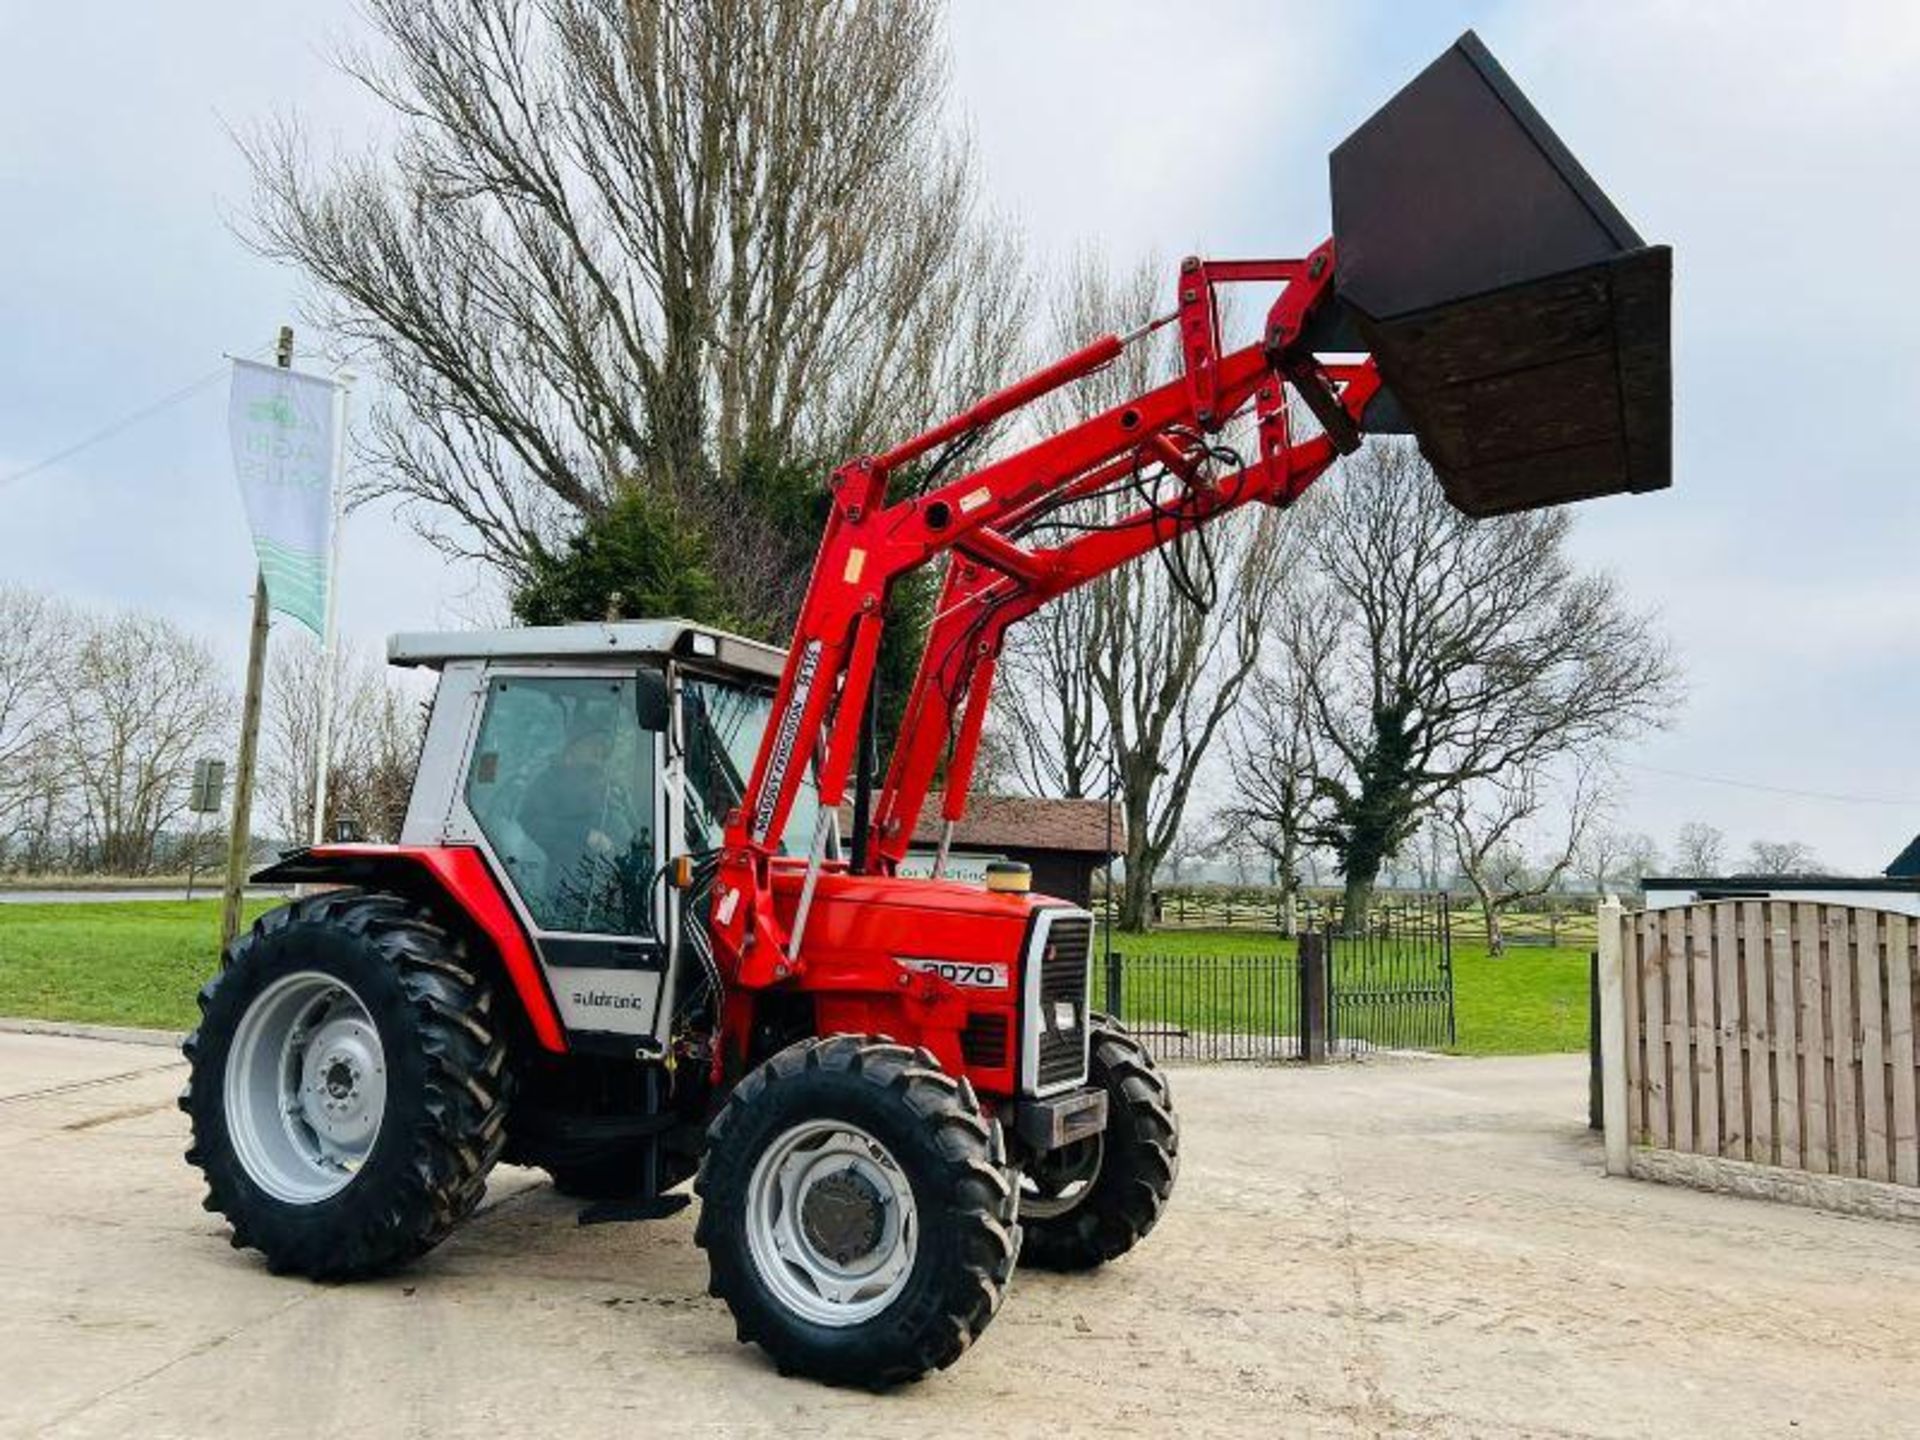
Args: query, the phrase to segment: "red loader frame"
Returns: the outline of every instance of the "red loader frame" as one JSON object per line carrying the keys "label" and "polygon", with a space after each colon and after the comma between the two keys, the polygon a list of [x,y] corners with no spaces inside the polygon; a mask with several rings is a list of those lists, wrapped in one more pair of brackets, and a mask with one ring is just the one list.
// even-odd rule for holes
{"label": "red loader frame", "polygon": [[[712,897],[711,938],[730,992],[721,1052],[742,1053],[755,990],[808,976],[805,929],[821,874],[845,875],[848,867],[824,859],[826,835],[855,762],[882,633],[888,587],[899,577],[952,551],[952,558],[888,771],[876,798],[872,844],[858,861],[869,875],[891,876],[903,857],[940,762],[948,757],[942,811],[948,830],[963,816],[1000,648],[1009,627],[1048,602],[1252,501],[1288,506],[1358,440],[1361,418],[1381,383],[1372,361],[1323,365],[1299,342],[1311,318],[1332,301],[1333,247],[1330,240],[1301,260],[1216,262],[1189,258],[1180,267],[1180,309],[1124,337],[1109,334],[892,450],[845,463],[831,477],[832,507],[764,739],[742,805],[730,818]],[[1037,399],[1110,364],[1125,348],[1178,318],[1185,371],[1180,377],[924,494],[889,502],[889,483],[900,471]],[[1033,522],[1146,466],[1163,468],[1185,482],[1184,493],[1057,545],[1022,546],[1020,536]],[[1282,283],[1260,342],[1222,354],[1216,287],[1237,282]],[[801,863],[776,854],[810,754],[815,762],[822,817],[795,894],[791,872]],[[1252,405],[1258,417],[1258,458],[1232,474],[1209,476],[1205,441]],[[1324,431],[1302,441],[1290,432],[1286,393],[1290,386],[1319,417]],[[831,989],[885,990],[896,976],[851,977],[836,963]]]}

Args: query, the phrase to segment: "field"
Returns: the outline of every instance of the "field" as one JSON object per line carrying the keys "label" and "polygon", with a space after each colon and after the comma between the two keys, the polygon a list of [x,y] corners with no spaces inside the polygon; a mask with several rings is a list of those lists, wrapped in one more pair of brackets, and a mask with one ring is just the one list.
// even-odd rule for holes
{"label": "field", "polygon": [[[194,995],[215,968],[218,902],[197,900],[79,904],[0,904],[0,1015],[182,1029],[195,1021]],[[1587,955],[1584,946],[1514,948],[1498,959],[1489,956],[1483,943],[1459,938],[1453,946],[1459,1054],[1531,1054],[1581,1050],[1587,1045]],[[1187,930],[1116,936],[1116,949],[1136,957],[1244,956],[1239,973],[1253,974],[1261,957],[1280,957],[1291,975],[1292,944],[1253,929]],[[1194,967],[1162,966],[1175,985],[1193,983]]]}
{"label": "field", "polygon": [[[1470,1055],[1513,1055],[1582,1051],[1588,1044],[1588,945],[1513,947],[1499,957],[1490,955],[1483,940],[1461,938],[1461,927],[1455,925],[1452,951],[1458,1038],[1455,1052]],[[1254,929],[1212,930],[1161,930],[1145,935],[1116,934],[1114,947],[1125,957],[1166,957],[1170,962],[1152,977],[1155,984],[1192,987],[1205,983],[1206,966],[1181,967],[1181,959],[1215,956],[1280,957],[1289,968],[1295,957],[1292,943]],[[1205,999],[1175,993],[1172,1005],[1189,1015],[1206,1013]]]}
{"label": "field", "polygon": [[[216,900],[30,904],[0,903],[0,1015],[186,1030],[198,1019],[194,996],[217,967],[219,904]],[[248,906],[248,919],[269,906],[257,902]]]}

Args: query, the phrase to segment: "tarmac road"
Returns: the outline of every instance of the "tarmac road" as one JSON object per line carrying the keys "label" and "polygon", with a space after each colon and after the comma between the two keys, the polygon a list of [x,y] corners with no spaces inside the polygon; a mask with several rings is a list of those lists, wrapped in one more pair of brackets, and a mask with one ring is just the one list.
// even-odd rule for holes
{"label": "tarmac road", "polygon": [[100,1436],[669,1435],[787,1436],[1228,1435],[1913,1435],[1920,1407],[1920,1229],[1600,1177],[1598,1145],[1583,1127],[1582,1059],[1380,1061],[1319,1069],[1181,1069],[1174,1079],[1186,1130],[1180,1191],[1162,1226],[1136,1254],[1087,1278],[1021,1272],[1004,1310],[971,1355],[928,1382],[877,1398],[779,1378],[707,1295],[689,1214],[653,1224],[577,1228],[576,1209],[532,1173],[500,1170],[484,1211],[450,1242],[403,1276],[335,1287],[272,1277],[199,1207],[200,1180],[184,1163],[178,1055],[162,1047],[0,1032],[0,1435]]}

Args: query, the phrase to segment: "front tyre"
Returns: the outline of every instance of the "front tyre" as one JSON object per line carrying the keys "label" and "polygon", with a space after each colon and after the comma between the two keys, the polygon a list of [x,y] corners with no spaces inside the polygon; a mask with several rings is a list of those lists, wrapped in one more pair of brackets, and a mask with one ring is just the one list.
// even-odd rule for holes
{"label": "front tyre", "polygon": [[1179,1129],[1168,1083],[1143,1046],[1110,1016],[1092,1014],[1090,1081],[1108,1094],[1108,1126],[1102,1133],[1045,1155],[1027,1167],[1021,1181],[1022,1263],[1049,1270],[1074,1271],[1094,1268],[1131,1250],[1156,1225],[1173,1190],[1179,1166]]}
{"label": "front tyre", "polygon": [[184,1045],[191,1076],[181,1104],[193,1123],[189,1158],[209,1183],[205,1207],[229,1219],[233,1245],[261,1250],[272,1270],[335,1280],[382,1272],[430,1250],[476,1207],[504,1141],[506,1049],[492,1022],[490,989],[467,965],[462,943],[417,906],[394,895],[339,890],[292,903],[263,916],[228,952],[221,973],[200,993],[201,1023]]}
{"label": "front tyre", "polygon": [[998,1124],[984,1115],[970,1087],[945,1073],[925,1050],[844,1035],[799,1042],[744,1078],[713,1123],[695,1189],[703,1202],[695,1240],[709,1255],[711,1293],[727,1302],[741,1341],[760,1344],[783,1372],[881,1389],[951,1365],[993,1318],[1007,1289],[1019,1244],[1014,1189]]}

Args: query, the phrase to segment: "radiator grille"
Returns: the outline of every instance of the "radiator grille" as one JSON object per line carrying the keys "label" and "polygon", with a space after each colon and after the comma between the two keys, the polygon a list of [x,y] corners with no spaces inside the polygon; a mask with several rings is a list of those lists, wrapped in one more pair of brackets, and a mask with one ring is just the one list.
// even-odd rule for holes
{"label": "radiator grille", "polygon": [[1009,1053],[1009,1017],[1002,1012],[980,1012],[971,1014],[960,1036],[960,1044],[963,1057],[969,1067],[985,1069],[999,1069],[1007,1066]]}
{"label": "radiator grille", "polygon": [[[1088,970],[1091,935],[1091,917],[1070,914],[1054,918],[1041,949],[1037,990],[1038,1014],[1029,1021],[1038,1027],[1036,1086],[1043,1089],[1084,1079],[1086,1065]],[[1072,1024],[1062,1025],[1061,1003],[1071,1005]]]}

